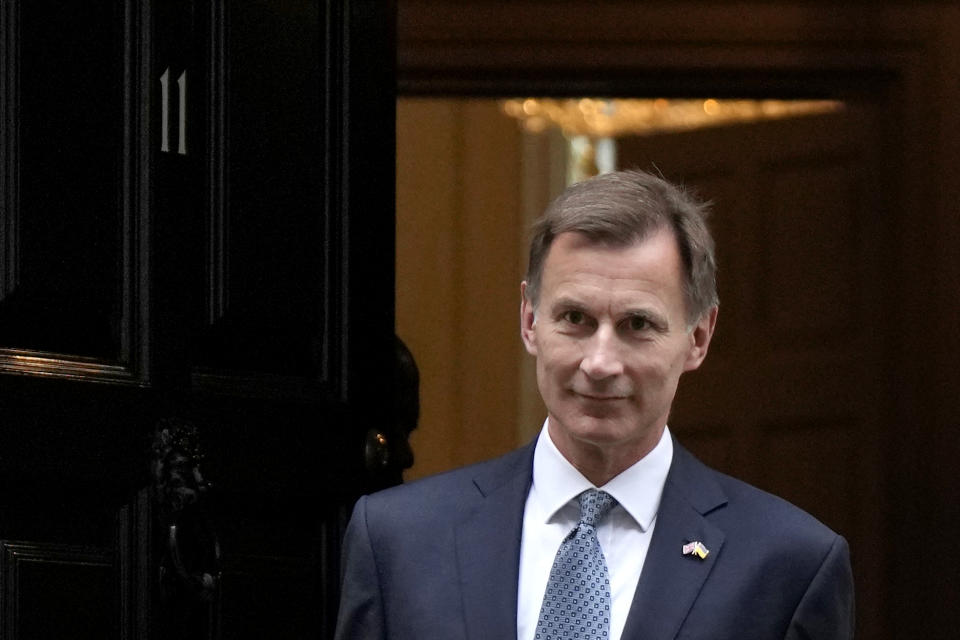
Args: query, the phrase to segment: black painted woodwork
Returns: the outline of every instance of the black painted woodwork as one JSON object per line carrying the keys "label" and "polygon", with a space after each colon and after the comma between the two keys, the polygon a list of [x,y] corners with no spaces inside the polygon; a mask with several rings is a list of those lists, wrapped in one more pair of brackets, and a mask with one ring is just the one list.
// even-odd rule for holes
{"label": "black painted woodwork", "polygon": [[[394,5],[380,0],[117,0],[107,3],[0,0],[0,567],[0,640],[35,638],[314,638],[331,636],[337,600],[339,541],[353,499],[372,485],[363,468],[364,434],[391,422],[394,345]],[[198,466],[211,485],[199,506],[214,525],[222,553],[221,574],[212,600],[202,601],[162,573],[169,548],[151,481],[151,443],[156,424],[168,418],[195,424],[203,455]],[[180,128],[181,76],[186,84],[185,130]]]}

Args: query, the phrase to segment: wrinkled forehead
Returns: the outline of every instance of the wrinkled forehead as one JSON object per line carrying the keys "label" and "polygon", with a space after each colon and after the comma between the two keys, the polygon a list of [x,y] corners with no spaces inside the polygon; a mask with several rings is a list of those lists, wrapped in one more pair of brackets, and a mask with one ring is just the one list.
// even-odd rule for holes
{"label": "wrinkled forehead", "polygon": [[658,295],[684,307],[685,276],[682,261],[674,235],[666,228],[643,239],[627,243],[597,242],[581,233],[571,232],[558,236],[545,262],[542,277],[542,295],[550,298],[552,304],[561,298],[584,298],[583,302],[602,299],[607,304],[631,303],[643,298],[642,292],[656,291]]}

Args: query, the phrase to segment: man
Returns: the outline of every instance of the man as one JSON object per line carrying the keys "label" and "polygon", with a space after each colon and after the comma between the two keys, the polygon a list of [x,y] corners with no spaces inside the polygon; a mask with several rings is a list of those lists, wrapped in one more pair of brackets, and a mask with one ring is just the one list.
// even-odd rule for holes
{"label": "man", "polygon": [[501,458],[362,498],[356,506],[345,540],[343,589],[337,639],[450,640],[596,638],[652,640],[844,639],[853,637],[853,592],[847,542],[810,516],[779,499],[705,467],[673,440],[666,423],[680,375],[704,362],[717,319],[713,243],[704,221],[705,208],[678,188],[649,174],[634,171],[609,174],[572,186],[551,205],[535,227],[527,276],[521,287],[521,336],[528,351],[536,357],[538,385],[549,415],[536,442]]}

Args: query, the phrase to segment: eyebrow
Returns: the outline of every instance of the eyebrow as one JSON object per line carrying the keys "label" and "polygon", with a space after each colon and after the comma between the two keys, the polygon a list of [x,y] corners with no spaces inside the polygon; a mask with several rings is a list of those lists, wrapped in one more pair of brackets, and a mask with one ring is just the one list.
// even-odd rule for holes
{"label": "eyebrow", "polygon": [[[622,313],[622,317],[641,317],[648,320],[656,326],[665,330],[669,329],[670,324],[668,318],[656,311],[647,307],[629,307]],[[588,305],[576,298],[568,296],[564,296],[555,300],[550,309],[552,315],[559,310],[566,310],[573,309],[583,311],[588,311]]]}
{"label": "eyebrow", "polygon": [[551,312],[552,312],[558,309],[571,309],[586,310],[587,305],[575,298],[565,296],[555,300],[551,306]]}
{"label": "eyebrow", "polygon": [[657,312],[647,309],[629,309],[624,313],[624,317],[639,317],[647,320],[658,330],[665,331],[669,330],[670,324],[668,318]]}

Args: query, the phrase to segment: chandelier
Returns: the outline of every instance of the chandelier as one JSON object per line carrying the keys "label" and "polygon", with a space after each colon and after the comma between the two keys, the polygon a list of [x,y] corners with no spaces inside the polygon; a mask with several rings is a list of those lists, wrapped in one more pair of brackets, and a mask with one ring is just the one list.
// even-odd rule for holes
{"label": "chandelier", "polygon": [[618,99],[584,98],[557,99],[551,98],[516,98],[501,101],[503,112],[519,121],[525,130],[534,133],[542,132],[552,127],[561,129],[567,137],[582,136],[600,138],[673,132],[724,125],[834,112],[843,109],[843,102],[823,100],[667,99]]}

